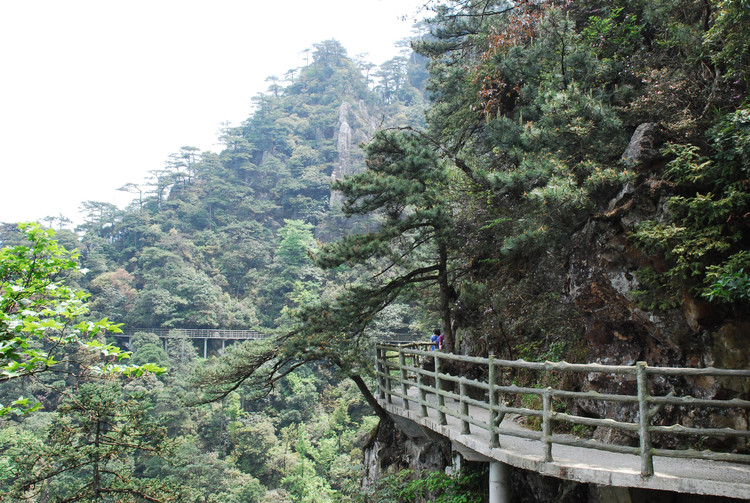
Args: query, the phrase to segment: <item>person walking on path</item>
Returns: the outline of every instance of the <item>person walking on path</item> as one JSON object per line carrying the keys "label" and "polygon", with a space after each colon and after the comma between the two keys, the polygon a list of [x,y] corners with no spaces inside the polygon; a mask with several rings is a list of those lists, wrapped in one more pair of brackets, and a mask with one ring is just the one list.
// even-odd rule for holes
{"label": "person walking on path", "polygon": [[430,338],[430,342],[432,343],[430,347],[430,351],[434,351],[439,348],[440,341],[439,340],[442,336],[439,329],[435,329],[432,336]]}

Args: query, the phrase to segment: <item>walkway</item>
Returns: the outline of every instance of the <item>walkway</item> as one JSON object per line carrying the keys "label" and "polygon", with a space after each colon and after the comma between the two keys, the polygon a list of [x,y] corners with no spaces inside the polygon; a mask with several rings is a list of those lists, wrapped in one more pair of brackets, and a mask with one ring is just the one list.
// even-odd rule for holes
{"label": "walkway", "polygon": [[122,334],[112,334],[121,337],[131,337],[138,332],[152,333],[162,338],[167,338],[176,336],[187,337],[193,339],[213,339],[236,340],[249,340],[262,339],[268,337],[268,335],[254,330],[211,329],[179,328],[129,328],[123,330]]}
{"label": "walkway", "polygon": [[225,349],[227,341],[234,341],[255,340],[267,338],[268,334],[261,333],[254,330],[209,329],[179,328],[133,328],[131,329],[123,329],[122,333],[109,335],[120,338],[126,338],[125,345],[129,347],[131,337],[140,332],[149,333],[157,335],[163,342],[165,351],[167,349],[170,339],[175,339],[185,337],[195,340],[203,340],[203,357],[207,359],[209,346],[209,340],[221,341],[221,351]]}
{"label": "walkway", "polygon": [[[241,341],[267,339],[270,334],[248,329],[192,328],[123,328],[121,333],[111,333],[107,335],[125,340],[125,345],[129,347],[130,339],[138,332],[155,334],[162,340],[166,351],[169,339],[174,339],[186,337],[192,340],[203,340],[203,358],[208,357],[209,341],[221,341],[221,352],[225,349],[227,341]],[[407,336],[399,335],[387,341],[392,344],[411,343],[415,339]]]}
{"label": "walkway", "polygon": [[[649,367],[643,364],[633,367],[539,363],[475,358],[421,350],[415,345],[378,345],[378,400],[407,434],[418,435],[423,428],[449,438],[456,449],[467,459],[501,463],[563,479],[608,486],[629,487],[728,497],[750,500],[750,455],[704,451],[653,448],[650,439],[656,434],[704,439],[708,437],[733,438],[736,445],[747,447],[750,434],[746,429],[719,429],[651,424],[664,404],[688,404],[695,409],[720,408],[747,416],[750,402],[743,400],[699,400],[691,397],[649,396],[649,376],[677,375],[684,376],[696,375],[750,381],[750,370],[731,371],[712,369],[681,369]],[[504,383],[499,373],[511,369],[560,374],[578,372],[633,375],[640,385],[636,395],[610,395],[593,391],[578,392],[552,388],[526,388]],[[608,427],[638,434],[640,447],[617,446],[553,432],[553,423]],[[622,407],[635,407],[632,422],[580,417],[573,414],[570,401],[583,399],[622,403]],[[483,379],[466,379],[443,371],[451,362],[460,363],[465,371],[484,369]],[[540,428],[534,430],[523,425],[525,420],[536,421]],[[477,389],[484,390],[484,398],[477,398]],[[432,362],[434,356],[438,356],[436,370]],[[520,406],[514,396],[523,398]],[[641,415],[649,420],[640,422]]]}

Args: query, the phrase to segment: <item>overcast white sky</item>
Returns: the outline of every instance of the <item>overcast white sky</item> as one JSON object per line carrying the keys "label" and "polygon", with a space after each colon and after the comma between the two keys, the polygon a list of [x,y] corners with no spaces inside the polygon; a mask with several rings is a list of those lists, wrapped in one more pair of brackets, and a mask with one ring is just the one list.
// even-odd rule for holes
{"label": "overcast white sky", "polygon": [[187,145],[218,152],[217,134],[223,121],[238,126],[251,112],[251,98],[268,88],[267,76],[280,75],[302,63],[302,51],[323,40],[338,39],[352,57],[368,52],[368,60],[378,65],[399,53],[394,42],[410,36],[413,16],[425,0],[127,0],[0,0],[0,223],[31,220],[61,214],[78,221],[80,202],[90,200],[113,202],[123,207],[133,196],[115,190],[128,182],[141,183],[149,170],[161,169],[170,154]]}

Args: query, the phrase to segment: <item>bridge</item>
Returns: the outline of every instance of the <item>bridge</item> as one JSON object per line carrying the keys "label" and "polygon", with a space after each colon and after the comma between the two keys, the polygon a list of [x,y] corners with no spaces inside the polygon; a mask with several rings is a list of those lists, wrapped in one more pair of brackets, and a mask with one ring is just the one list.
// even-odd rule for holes
{"label": "bridge", "polygon": [[[221,351],[225,350],[227,341],[235,342],[240,341],[266,339],[270,334],[249,329],[191,328],[160,328],[123,328],[121,333],[111,333],[107,335],[123,340],[125,346],[130,348],[130,340],[137,332],[156,334],[162,341],[166,351],[170,339],[187,338],[203,342],[203,357],[207,358],[210,341],[221,341]],[[399,342],[412,342],[417,338],[404,334],[398,334],[389,339],[390,343],[395,343],[397,338]]]}
{"label": "bridge", "polygon": [[155,334],[163,341],[165,351],[167,349],[169,339],[184,338],[188,338],[192,340],[201,340],[203,343],[203,357],[206,358],[208,354],[209,341],[221,341],[221,351],[225,349],[227,341],[235,341],[255,340],[267,338],[270,335],[253,330],[210,329],[184,328],[125,328],[122,332],[117,334],[111,333],[108,335],[121,339],[125,339],[125,345],[129,346],[131,338],[137,333],[141,332]]}
{"label": "bridge", "polygon": [[[700,380],[716,380],[742,397],[750,391],[750,370],[700,368],[652,367],[641,361],[632,366],[515,361],[459,355],[427,350],[427,344],[377,344],[377,400],[407,435],[425,437],[432,431],[450,440],[454,449],[470,460],[490,463],[490,503],[510,503],[509,466],[515,467],[562,479],[605,486],[617,501],[628,487],[750,500],[750,433],[747,422],[750,401],[739,398],[723,399],[694,397],[672,393],[657,395],[654,391],[669,381],[674,389],[699,389]],[[566,389],[565,383],[574,382],[574,374],[585,374],[590,384],[617,377],[623,392]],[[635,441],[633,446],[607,443],[579,434],[597,428],[619,432]],[[585,417],[576,413],[576,406],[598,404],[612,417]],[[678,417],[688,424],[663,424],[667,417]],[[719,421],[727,427],[715,427],[708,423]],[[702,448],[710,444],[714,450]]]}

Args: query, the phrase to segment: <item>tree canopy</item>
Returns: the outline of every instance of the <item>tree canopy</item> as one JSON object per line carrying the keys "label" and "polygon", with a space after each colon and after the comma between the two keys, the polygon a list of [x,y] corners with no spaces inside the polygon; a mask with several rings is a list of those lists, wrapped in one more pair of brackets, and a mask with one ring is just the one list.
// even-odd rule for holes
{"label": "tree canopy", "polygon": [[[79,372],[92,372],[97,374],[122,373],[126,375],[140,375],[148,371],[160,373],[163,369],[148,363],[138,366],[119,363],[130,355],[116,346],[102,342],[97,335],[120,329],[105,318],[97,322],[87,321],[83,318],[88,311],[85,301],[86,293],[68,285],[73,274],[80,271],[77,262],[77,253],[68,251],[54,240],[54,231],[42,229],[38,224],[20,224],[20,228],[28,240],[27,244],[0,248],[0,383],[18,378],[32,378],[44,372],[67,372],[70,365],[75,365]],[[19,396],[8,405],[0,405],[0,416],[12,412],[31,412],[39,406],[30,399]],[[70,352],[69,347],[80,345],[95,357],[92,361]]]}
{"label": "tree canopy", "polygon": [[[356,421],[347,419],[354,389],[385,419],[371,392],[373,341],[389,334],[425,335],[441,327],[449,351],[536,359],[665,358],[671,363],[710,360],[711,339],[746,328],[750,289],[748,242],[749,71],[747,1],[446,0],[427,3],[431,14],[413,48],[379,67],[349,58],[338,41],[316,43],[305,65],[270,81],[269,91],[254,98],[254,112],[240,126],[223,128],[218,154],[184,146],[146,181],[122,186],[137,198],[122,212],[104,202],[88,201],[80,244],[72,233],[60,235],[78,245],[86,276],[73,276],[75,257],[51,245],[42,228],[27,229],[40,245],[3,252],[3,379],[32,376],[70,361],[69,342],[97,345],[87,337],[112,326],[108,321],[78,325],[68,320],[84,314],[83,300],[70,281],[92,292],[92,316],[135,327],[190,328],[255,328],[272,335],[265,340],[234,345],[202,363],[182,339],[179,355],[143,333],[136,339],[134,360],[172,363],[181,378],[159,377],[143,386],[186,440],[176,451],[179,468],[150,458],[141,470],[167,478],[191,470],[215,497],[257,499],[263,487],[299,498],[345,499],[348,473],[341,467],[355,458],[332,444],[354,446],[347,429],[368,426],[360,399]],[[196,415],[173,406],[174,394],[196,405]],[[187,460],[198,451],[212,461],[199,468]],[[3,410],[28,408],[23,398]],[[19,237],[2,228],[3,243]],[[219,472],[231,482],[213,483]],[[624,346],[630,353],[609,355]],[[325,410],[319,421],[309,415]]]}

